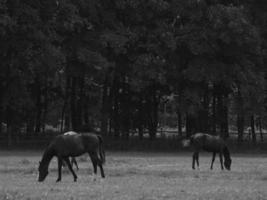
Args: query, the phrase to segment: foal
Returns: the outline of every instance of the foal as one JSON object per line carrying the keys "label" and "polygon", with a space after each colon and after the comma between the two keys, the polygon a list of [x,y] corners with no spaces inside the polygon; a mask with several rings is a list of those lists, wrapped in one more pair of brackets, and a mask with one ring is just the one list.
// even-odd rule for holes
{"label": "foal", "polygon": [[[229,150],[225,143],[223,139],[218,136],[215,136],[203,133],[197,133],[191,136],[189,141],[185,141],[185,146],[189,145],[193,146],[194,151],[193,155],[192,168],[195,169],[195,160],[199,168],[199,152],[202,150],[213,153],[210,169],[213,169],[213,164],[215,160],[216,154],[217,152],[219,155],[220,160],[221,168],[223,171],[224,167],[228,170],[230,170],[232,161],[231,159]],[[223,156],[224,158],[224,164],[223,161]]]}

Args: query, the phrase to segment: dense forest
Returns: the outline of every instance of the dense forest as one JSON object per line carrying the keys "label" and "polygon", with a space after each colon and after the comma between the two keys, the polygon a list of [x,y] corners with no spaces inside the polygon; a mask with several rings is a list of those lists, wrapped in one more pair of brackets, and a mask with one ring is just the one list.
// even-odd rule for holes
{"label": "dense forest", "polygon": [[[238,141],[243,141],[245,128],[251,127],[252,140],[256,142],[255,126],[262,132],[266,124],[266,108],[267,18],[267,3],[263,0],[91,0],[0,0],[0,121],[1,125],[0,136],[10,143],[17,134],[35,136],[45,134],[47,125],[60,127],[59,133],[67,130],[86,131],[94,129],[100,130],[101,134],[116,138],[130,138],[134,132],[141,139],[147,135],[151,140],[156,139],[158,128],[175,119],[172,123],[177,129],[177,136],[187,136],[197,131],[201,131],[228,137],[232,130],[236,132]],[[161,120],[163,115],[165,124]]]}

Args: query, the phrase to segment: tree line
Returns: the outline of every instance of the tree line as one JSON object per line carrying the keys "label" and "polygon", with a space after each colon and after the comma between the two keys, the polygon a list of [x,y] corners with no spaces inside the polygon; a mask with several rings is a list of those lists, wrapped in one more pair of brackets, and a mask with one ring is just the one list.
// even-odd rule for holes
{"label": "tree line", "polygon": [[176,112],[177,120],[178,134],[183,135],[182,126],[186,129],[186,136],[198,131],[218,133],[223,137],[228,138],[230,126],[236,127],[239,141],[243,140],[244,130],[247,125],[251,126],[252,138],[256,142],[255,123],[262,129],[266,115],[266,74],[267,4],[262,0],[118,0],[2,0],[0,4],[0,116],[1,127],[0,134],[5,135],[9,141],[17,134],[23,131],[27,134],[37,135],[45,130],[45,124],[61,124],[61,131],[68,130],[85,131],[97,127],[101,129],[102,134],[118,138],[129,138],[132,129],[136,131],[141,140],[147,131],[151,140],[156,137],[161,107],[171,96],[172,112]]}

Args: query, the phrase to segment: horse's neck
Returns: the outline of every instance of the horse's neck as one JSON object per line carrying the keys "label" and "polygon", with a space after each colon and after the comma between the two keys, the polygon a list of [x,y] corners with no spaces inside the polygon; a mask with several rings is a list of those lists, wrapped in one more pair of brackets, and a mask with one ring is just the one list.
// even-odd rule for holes
{"label": "horse's neck", "polygon": [[49,164],[51,160],[55,154],[55,153],[52,147],[48,147],[45,152],[43,156],[42,161],[40,162],[44,163],[42,164],[48,167]]}

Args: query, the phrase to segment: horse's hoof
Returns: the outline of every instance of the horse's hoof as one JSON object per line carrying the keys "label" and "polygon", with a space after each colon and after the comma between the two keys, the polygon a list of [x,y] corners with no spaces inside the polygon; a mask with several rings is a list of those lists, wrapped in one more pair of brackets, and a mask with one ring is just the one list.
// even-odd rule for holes
{"label": "horse's hoof", "polygon": [[96,174],[92,174],[92,181],[96,181]]}
{"label": "horse's hoof", "polygon": [[57,179],[56,182],[60,182],[61,180],[62,179]]}

